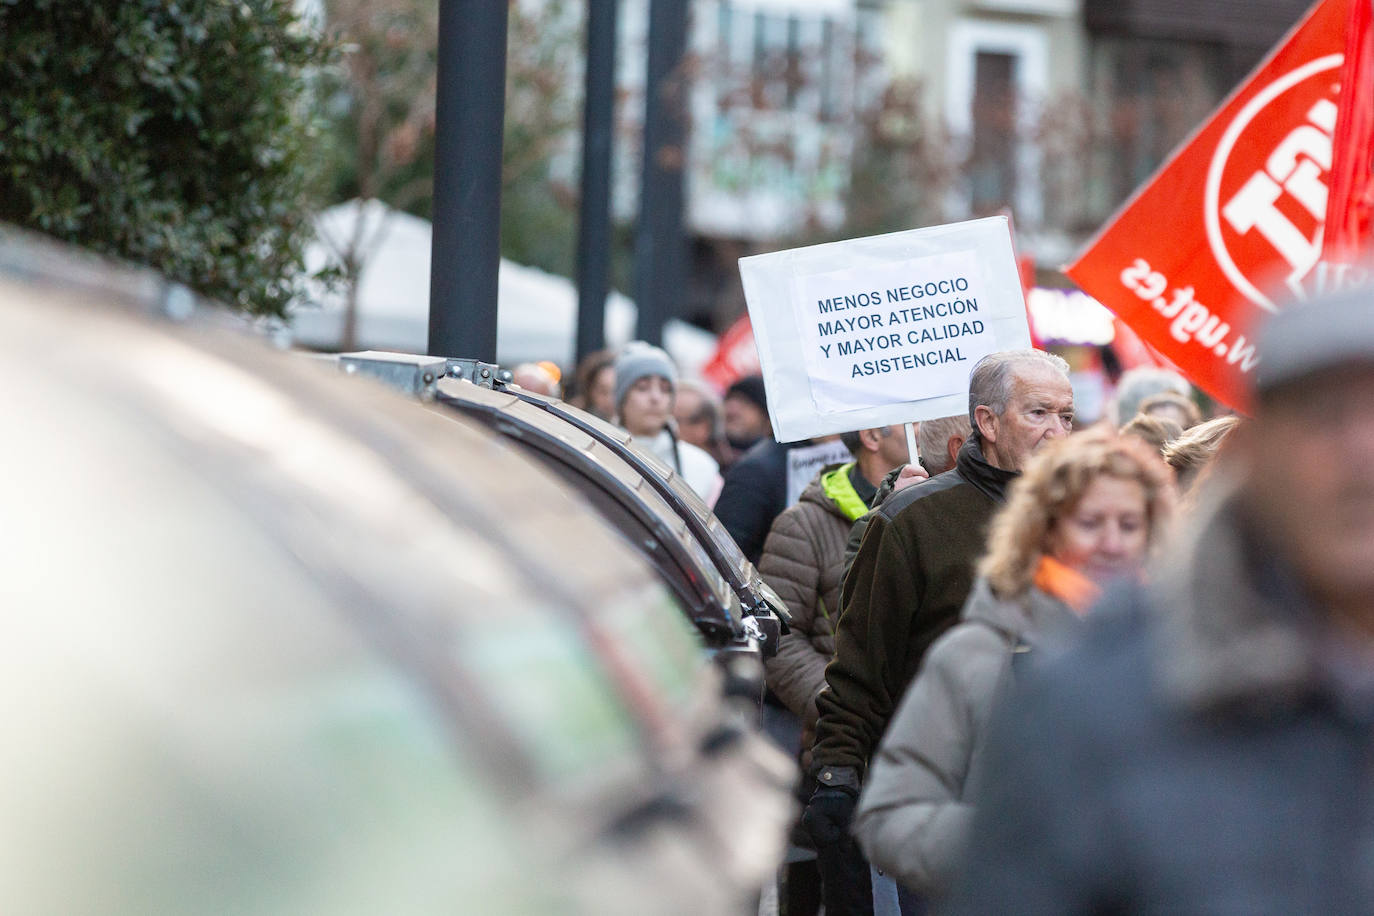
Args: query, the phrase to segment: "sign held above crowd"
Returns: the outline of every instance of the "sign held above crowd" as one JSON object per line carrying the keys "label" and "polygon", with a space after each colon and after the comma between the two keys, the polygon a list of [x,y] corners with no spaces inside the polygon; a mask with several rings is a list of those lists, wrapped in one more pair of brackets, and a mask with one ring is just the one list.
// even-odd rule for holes
{"label": "sign held above crowd", "polygon": [[994,217],[781,251],[740,259],[740,268],[776,437],[780,442],[967,412],[968,375],[978,360],[992,352],[1029,346],[1027,315],[1007,217]]}

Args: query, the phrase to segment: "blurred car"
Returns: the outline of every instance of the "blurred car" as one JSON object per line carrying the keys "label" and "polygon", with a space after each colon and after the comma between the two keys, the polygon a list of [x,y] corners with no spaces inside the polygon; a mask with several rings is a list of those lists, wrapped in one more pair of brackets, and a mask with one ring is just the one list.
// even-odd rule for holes
{"label": "blurred car", "polygon": [[[688,607],[687,614],[714,640],[722,635],[720,612],[731,618],[744,615],[728,636],[737,645],[748,636],[761,643],[764,656],[775,652],[788,617],[785,605],[760,576],[705,504],[683,479],[658,458],[634,445],[626,432],[560,400],[533,393],[509,382],[509,373],[496,366],[475,361],[382,352],[342,353],[337,359],[343,371],[368,373],[442,410],[455,411],[478,421],[513,441],[581,491],[627,540],[651,560],[668,581],[711,583],[707,604],[713,595],[720,609],[714,613]],[[688,555],[666,563],[659,555],[674,552],[673,544],[682,546]],[[644,529],[655,522],[673,532],[671,539]]]}
{"label": "blurred car", "polygon": [[671,591],[574,491],[476,424],[421,409],[381,387],[278,352],[152,274],[121,268],[0,228],[0,420],[6,435],[6,474],[0,476],[0,591],[7,611],[2,646],[6,779],[0,782],[1,905],[6,912],[120,913],[191,912],[739,913],[774,872],[789,814],[790,766],[742,721]]}

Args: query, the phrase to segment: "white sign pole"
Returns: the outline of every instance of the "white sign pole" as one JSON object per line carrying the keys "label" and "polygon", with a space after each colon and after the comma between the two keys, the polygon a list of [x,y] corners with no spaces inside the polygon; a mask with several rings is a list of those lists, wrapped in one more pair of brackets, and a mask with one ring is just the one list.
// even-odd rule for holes
{"label": "white sign pole", "polygon": [[914,465],[918,463],[919,459],[918,449],[916,437],[916,427],[914,423],[909,422],[905,424],[905,429],[908,452],[908,463]]}

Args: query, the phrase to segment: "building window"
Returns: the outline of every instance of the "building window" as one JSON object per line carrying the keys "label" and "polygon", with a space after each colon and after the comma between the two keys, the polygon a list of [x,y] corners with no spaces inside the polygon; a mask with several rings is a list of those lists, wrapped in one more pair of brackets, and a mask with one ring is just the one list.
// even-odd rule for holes
{"label": "building window", "polygon": [[970,200],[973,216],[992,214],[1012,205],[1015,199],[1016,169],[1017,100],[1015,91],[1017,58],[1012,54],[980,51],[975,54],[972,114],[972,132],[969,158]]}
{"label": "building window", "polygon": [[1094,41],[1091,98],[1095,108],[1097,147],[1094,160],[1091,215],[1100,219],[1108,214],[1150,177],[1178,144],[1213,111],[1230,87],[1225,49],[1213,44],[1116,37]]}
{"label": "building window", "polygon": [[1018,223],[1031,228],[1039,226],[1044,217],[1040,152],[1035,140],[1035,120],[1048,92],[1048,37],[1038,24],[966,20],[956,23],[951,33],[945,119],[968,164],[969,181],[962,196],[962,205],[972,215],[986,215],[1010,206]]}

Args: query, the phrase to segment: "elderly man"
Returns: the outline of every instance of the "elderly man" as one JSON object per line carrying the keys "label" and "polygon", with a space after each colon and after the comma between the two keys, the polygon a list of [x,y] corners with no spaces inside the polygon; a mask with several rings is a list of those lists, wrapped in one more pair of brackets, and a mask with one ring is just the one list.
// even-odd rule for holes
{"label": "elderly man", "polygon": [[952,913],[1369,913],[1374,894],[1374,802],[1370,777],[1374,730],[1374,290],[1366,289],[1288,308],[1261,330],[1252,420],[1232,433],[1192,520],[1143,585],[1109,593],[1078,648],[1018,674],[1015,700],[988,741],[986,774],[967,867]]}
{"label": "elderly man", "polygon": [[[974,564],[983,551],[987,522],[1004,500],[1005,488],[1038,448],[1072,431],[1073,394],[1064,360],[1036,349],[995,353],[978,362],[970,377],[969,409],[972,437],[960,450],[955,468],[894,494],[873,515],[841,594],[843,610],[836,632],[836,656],[826,670],[827,689],[818,698],[819,719],[812,759],[818,785],[802,818],[818,848],[829,913],[867,912],[857,849],[847,832],[866,763],[932,640],[955,622],[972,585]],[[831,897],[830,884],[852,889],[848,899]]]}

